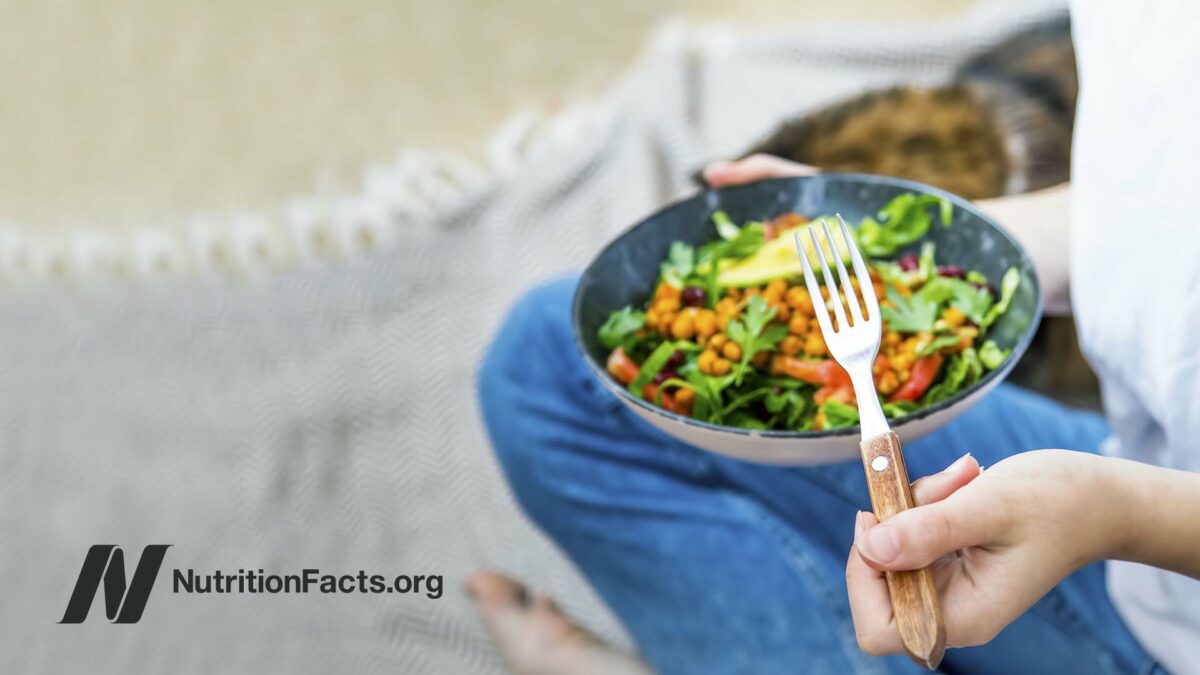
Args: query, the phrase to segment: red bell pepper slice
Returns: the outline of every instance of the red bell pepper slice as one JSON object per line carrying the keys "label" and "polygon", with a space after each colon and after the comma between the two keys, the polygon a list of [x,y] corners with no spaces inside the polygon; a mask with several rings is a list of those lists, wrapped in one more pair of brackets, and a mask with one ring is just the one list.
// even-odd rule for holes
{"label": "red bell pepper slice", "polygon": [[637,376],[640,370],[639,366],[627,355],[622,347],[617,347],[609,355],[606,365],[607,371],[621,384],[625,386],[629,385]]}
{"label": "red bell pepper slice", "polygon": [[942,354],[935,353],[918,359],[912,366],[909,379],[895,392],[889,400],[893,402],[915,401],[927,391],[937,374],[943,362]]}
{"label": "red bell pepper slice", "polygon": [[807,383],[835,387],[850,386],[851,382],[849,376],[844,369],[833,360],[809,360],[781,355],[775,358],[774,367],[780,373]]}

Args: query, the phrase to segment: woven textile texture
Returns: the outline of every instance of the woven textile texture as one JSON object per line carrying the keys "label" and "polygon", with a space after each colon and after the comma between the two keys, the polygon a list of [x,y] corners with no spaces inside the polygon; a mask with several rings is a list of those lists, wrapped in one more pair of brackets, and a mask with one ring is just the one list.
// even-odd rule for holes
{"label": "woven textile texture", "polygon": [[[491,169],[471,186],[409,208],[410,185],[390,185],[385,174],[350,206],[382,223],[376,252],[329,261],[301,255],[277,269],[246,262],[235,275],[198,266],[182,277],[149,273],[130,283],[35,283],[0,300],[0,587],[3,672],[484,673],[502,668],[461,589],[463,575],[482,564],[510,571],[559,598],[566,609],[607,638],[628,644],[619,627],[563,557],[522,518],[502,482],[478,421],[473,386],[475,366],[504,311],[525,287],[556,273],[580,268],[610,237],[689,188],[686,176],[706,160],[736,152],[782,117],[862,89],[897,82],[936,82],[966,54],[1059,7],[1054,3],[994,3],[947,23],[903,27],[787,26],[751,32],[720,26],[669,25],[660,32],[628,76],[597,101],[527,124],[517,120],[498,138]],[[171,593],[172,568],[203,572],[251,569],[288,574],[310,566],[337,573],[442,574],[445,595],[188,595]],[[105,622],[100,596],[82,625],[58,625],[88,546],[103,542],[124,546],[128,574],[145,544],[172,544],[142,620],[134,626]],[[237,221],[212,235],[241,242]]]}

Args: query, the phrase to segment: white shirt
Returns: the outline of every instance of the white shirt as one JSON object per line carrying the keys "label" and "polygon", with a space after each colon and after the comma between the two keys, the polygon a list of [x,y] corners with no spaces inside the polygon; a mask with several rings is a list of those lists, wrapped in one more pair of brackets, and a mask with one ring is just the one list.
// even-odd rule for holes
{"label": "white shirt", "polygon": [[[1110,454],[1178,469],[1200,472],[1200,5],[1190,0],[1119,1],[1074,0],[1071,9],[1081,84],[1072,166],[1071,294],[1083,348],[1101,380],[1104,405],[1113,433],[1104,450]],[[1180,675],[1200,672],[1200,581],[1135,563],[1112,563],[1109,574],[1109,589],[1117,608],[1136,638],[1165,668]],[[1200,513],[1179,513],[1180,518],[1200,518]]]}

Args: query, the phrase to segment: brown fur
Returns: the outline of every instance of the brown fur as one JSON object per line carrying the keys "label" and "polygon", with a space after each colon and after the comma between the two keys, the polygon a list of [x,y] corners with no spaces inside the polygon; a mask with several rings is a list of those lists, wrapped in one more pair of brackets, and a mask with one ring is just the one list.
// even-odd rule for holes
{"label": "brown fur", "polygon": [[1050,186],[1068,179],[1071,132],[1078,86],[1069,26],[1064,18],[1025,31],[966,62],[949,85],[931,88],[901,87],[867,93],[815,111],[786,123],[752,150],[780,156],[828,170],[873,173],[922,181],[975,200]]}

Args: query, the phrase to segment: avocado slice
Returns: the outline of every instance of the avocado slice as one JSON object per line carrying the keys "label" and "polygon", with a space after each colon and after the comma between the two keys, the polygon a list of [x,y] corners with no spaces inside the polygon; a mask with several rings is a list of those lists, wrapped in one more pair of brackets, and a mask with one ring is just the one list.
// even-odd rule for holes
{"label": "avocado slice", "polygon": [[[762,285],[777,277],[794,277],[803,274],[803,268],[795,247],[794,233],[800,231],[800,239],[809,257],[810,264],[818,271],[820,265],[811,238],[805,230],[808,224],[780,231],[775,238],[767,242],[752,255],[720,268],[717,277],[718,284],[727,287],[745,287]],[[840,226],[830,226],[838,251],[848,252]],[[822,227],[816,227],[816,232],[827,260],[834,260]],[[843,255],[843,260],[850,261],[848,255]]]}

